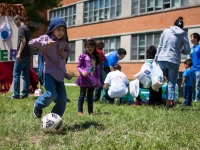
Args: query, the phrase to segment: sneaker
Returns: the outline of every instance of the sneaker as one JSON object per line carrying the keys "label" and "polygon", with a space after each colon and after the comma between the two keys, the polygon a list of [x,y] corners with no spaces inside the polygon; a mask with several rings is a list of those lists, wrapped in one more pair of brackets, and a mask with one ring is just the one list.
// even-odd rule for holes
{"label": "sneaker", "polygon": [[114,103],[115,101],[115,104],[119,105],[120,103],[120,98],[115,98]]}
{"label": "sneaker", "polygon": [[102,98],[100,102],[105,103],[110,103],[110,101],[104,98]]}
{"label": "sneaker", "polygon": [[28,95],[23,95],[25,96],[21,95],[20,94],[20,99],[28,98]]}
{"label": "sneaker", "polygon": [[95,102],[101,100],[98,98],[94,98],[93,101]]}
{"label": "sneaker", "polygon": [[14,94],[10,96],[10,99],[20,99],[20,97],[18,97],[14,96]]}
{"label": "sneaker", "polygon": [[82,112],[78,112],[78,116],[81,116],[82,118],[83,114]]}
{"label": "sneaker", "polygon": [[41,118],[42,114],[42,110],[41,110],[34,106],[34,108],[33,113],[36,118]]}
{"label": "sneaker", "polygon": [[68,98],[67,97],[67,102],[71,102],[72,101]]}

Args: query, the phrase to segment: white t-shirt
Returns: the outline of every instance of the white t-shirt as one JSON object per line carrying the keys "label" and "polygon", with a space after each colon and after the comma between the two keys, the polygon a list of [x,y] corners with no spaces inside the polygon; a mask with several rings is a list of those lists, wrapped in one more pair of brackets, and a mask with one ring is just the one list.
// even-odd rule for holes
{"label": "white t-shirt", "polygon": [[120,98],[127,94],[128,90],[127,85],[129,82],[126,76],[123,72],[121,72],[118,70],[108,73],[104,82],[105,83],[109,84],[110,86],[108,91],[108,95],[112,98]]}

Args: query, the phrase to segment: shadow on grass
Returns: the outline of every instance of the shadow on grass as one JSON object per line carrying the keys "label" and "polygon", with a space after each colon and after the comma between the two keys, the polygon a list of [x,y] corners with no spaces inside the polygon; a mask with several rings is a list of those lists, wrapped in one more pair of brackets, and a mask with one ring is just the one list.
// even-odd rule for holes
{"label": "shadow on grass", "polygon": [[59,134],[66,134],[68,130],[76,132],[78,131],[82,131],[87,129],[91,127],[92,127],[97,130],[104,130],[105,128],[103,124],[99,124],[98,122],[92,121],[86,121],[86,122],[79,124],[75,124],[71,126],[64,126],[62,132]]}

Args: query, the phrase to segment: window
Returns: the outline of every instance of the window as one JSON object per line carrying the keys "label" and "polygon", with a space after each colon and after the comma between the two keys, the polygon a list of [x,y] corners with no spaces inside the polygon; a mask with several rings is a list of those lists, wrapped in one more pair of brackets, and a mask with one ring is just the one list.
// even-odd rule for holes
{"label": "window", "polygon": [[[154,32],[156,33],[152,33],[142,34],[132,35],[131,44],[131,60],[146,60],[146,50],[152,45],[156,46],[156,48],[159,44],[160,37],[162,33],[163,32]],[[181,59],[184,60],[187,58],[187,55],[182,55],[181,53]],[[188,31],[186,30],[185,30],[186,32]]]}
{"label": "window", "polygon": [[154,0],[148,0],[147,3],[147,12],[154,11]]}
{"label": "window", "polygon": [[188,0],[132,0],[132,14],[135,15],[141,13],[139,14],[150,12],[159,10],[172,8],[174,7],[178,7],[187,6],[188,4]]}
{"label": "window", "polygon": [[75,61],[75,41],[71,41],[70,40],[69,45],[71,49],[71,54],[69,58],[70,63],[71,61]]}
{"label": "window", "polygon": [[120,48],[120,37],[111,37],[109,38],[94,39],[96,40],[100,40],[104,42],[104,50],[103,48],[104,54],[106,54],[113,51],[118,50],[116,49]]}
{"label": "window", "polygon": [[146,12],[146,0],[140,0],[140,13],[142,13]]}
{"label": "window", "polygon": [[84,2],[84,23],[95,22],[103,20],[113,19],[121,16],[121,0],[89,0],[91,1]]}
{"label": "window", "polygon": [[65,7],[54,10],[50,10],[49,15],[49,20],[53,19],[51,18],[59,17],[61,18],[66,22],[67,26],[72,26],[76,24],[76,5],[72,5],[72,6]]}
{"label": "window", "polygon": [[150,33],[144,34],[132,35],[131,44],[131,60],[145,60],[146,58],[146,51],[151,45],[155,45],[156,47],[158,46],[161,33],[162,32],[157,32],[155,33]]}

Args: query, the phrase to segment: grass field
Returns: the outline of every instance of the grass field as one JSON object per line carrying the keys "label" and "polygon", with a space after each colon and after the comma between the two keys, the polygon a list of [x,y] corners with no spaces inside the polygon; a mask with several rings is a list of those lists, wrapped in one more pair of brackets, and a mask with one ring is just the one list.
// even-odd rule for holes
{"label": "grass field", "polygon": [[[0,97],[0,149],[3,150],[78,150],[150,150],[158,149],[165,150],[187,150],[192,149],[196,150],[200,149],[200,103],[194,103],[192,107],[183,108],[181,104],[179,104],[174,108],[165,112],[161,106],[156,107],[142,106],[133,107],[132,105],[120,105],[120,106],[108,104],[103,104],[99,102],[94,102],[94,115],[87,115],[87,107],[85,102],[84,109],[84,117],[77,117],[77,100],[79,93],[79,87],[67,87],[67,92],[71,102],[67,104],[67,107],[64,115],[62,118],[64,122],[64,131],[60,134],[45,134],[40,128],[41,119],[35,119],[32,113],[33,104],[36,99],[33,95],[26,99],[20,100],[10,100],[9,98],[10,94],[2,95]],[[53,103],[43,110],[43,116],[51,111]]]}

